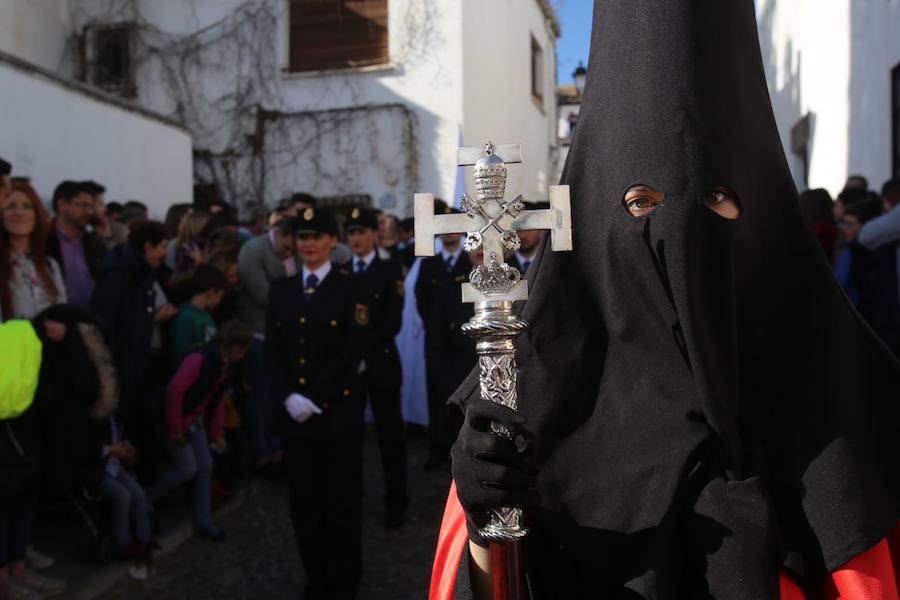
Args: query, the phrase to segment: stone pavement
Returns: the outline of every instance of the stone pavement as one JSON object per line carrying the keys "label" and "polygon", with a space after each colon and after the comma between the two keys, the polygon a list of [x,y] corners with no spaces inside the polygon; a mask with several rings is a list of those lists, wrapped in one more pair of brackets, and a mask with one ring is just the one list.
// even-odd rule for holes
{"label": "stone pavement", "polygon": [[[229,540],[219,545],[192,538],[177,550],[156,562],[154,575],[145,582],[124,580],[101,597],[105,599],[257,598],[276,599],[301,599],[304,576],[294,543],[287,508],[286,484],[253,479],[246,484],[242,493],[243,503],[220,522],[227,532]],[[426,439],[419,438],[408,442],[411,503],[408,521],[399,531],[386,532],[383,527],[383,482],[378,451],[373,431],[369,428],[366,433],[365,456],[365,496],[363,500],[364,527],[363,531],[364,575],[359,600],[420,600],[426,598],[437,533],[449,483],[449,469],[426,472],[422,467],[427,453]]]}

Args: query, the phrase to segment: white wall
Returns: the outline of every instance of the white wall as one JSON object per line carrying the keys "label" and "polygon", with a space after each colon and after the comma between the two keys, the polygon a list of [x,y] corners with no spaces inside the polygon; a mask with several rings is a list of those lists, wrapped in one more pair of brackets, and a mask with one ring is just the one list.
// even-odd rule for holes
{"label": "white wall", "polygon": [[[372,171],[366,179],[358,178],[359,191],[371,193],[376,200],[387,194],[393,194],[397,200],[396,206],[383,206],[387,211],[406,216],[412,215],[412,193],[426,191],[451,201],[456,183],[456,150],[463,121],[462,92],[463,81],[462,48],[463,32],[460,6],[457,0],[431,0],[428,14],[420,9],[424,4],[418,0],[392,0],[389,4],[389,42],[391,67],[383,70],[294,75],[285,73],[281,83],[285,105],[295,110],[319,110],[331,108],[401,103],[413,114],[414,148],[407,147],[399,117],[377,114],[373,123],[368,117],[353,127],[367,129],[367,134],[330,142],[332,149],[352,147],[359,153],[362,140],[362,151],[377,150],[362,161],[354,161],[355,168],[342,176],[352,181],[360,170]],[[416,154],[417,189],[408,189],[401,184],[408,151]],[[280,39],[282,67],[287,65],[287,40],[285,35]],[[327,154],[321,160],[327,164],[332,158]]]}
{"label": "white wall", "polygon": [[[555,38],[536,0],[462,0],[463,7],[464,137],[467,146],[480,146],[490,139],[496,143],[524,143],[524,164],[511,166],[509,172],[508,195],[522,194],[529,200],[547,199],[547,186],[559,183],[551,180],[553,171],[552,148],[556,146],[557,123]],[[544,62],[543,101],[540,106],[532,99],[531,80],[531,40],[533,35],[542,49]],[[472,168],[468,168],[470,190]]]}
{"label": "white wall", "polygon": [[67,47],[72,32],[70,19],[69,0],[0,0],[0,51],[7,53],[47,69],[55,71],[67,62]]}
{"label": "white wall", "polygon": [[[143,63],[136,79],[140,103],[167,116],[187,107],[187,121],[194,134],[194,147],[216,153],[237,152],[230,172],[232,187],[245,196],[255,193],[250,176],[250,152],[229,98],[248,89],[245,104],[258,104],[284,115],[267,123],[263,154],[266,158],[265,199],[271,205],[285,195],[301,190],[324,196],[351,194],[371,194],[375,205],[400,215],[410,215],[413,193],[428,190],[442,197],[452,197],[456,174],[455,159],[462,117],[461,11],[456,0],[391,0],[389,16],[390,65],[376,68],[297,74],[287,73],[287,1],[267,0],[249,5],[238,0],[140,0],[141,18],[168,36],[191,34],[203,30],[208,47],[188,69],[189,79],[180,83],[184,88],[173,93],[171,78],[156,59]],[[222,28],[237,27],[234,17],[249,6],[268,6],[279,21],[263,40],[242,29],[240,34],[260,43],[256,56],[262,67],[247,69],[248,53],[234,50],[234,38],[222,40]],[[79,23],[103,20],[108,0],[77,0]],[[327,110],[359,108],[336,116],[323,116]],[[191,95],[189,103],[176,101],[187,92]],[[197,165],[198,173],[209,173],[203,165]]]}
{"label": "white wall", "polygon": [[49,203],[54,187],[63,179],[93,179],[106,185],[106,200],[139,199],[148,205],[153,216],[161,218],[170,203],[191,201],[193,179],[190,135],[184,130],[137,112],[130,111],[38,74],[32,74],[0,61],[0,114],[4,115],[0,135],[0,155],[13,163],[13,175],[30,177],[41,197]]}
{"label": "white wall", "polygon": [[[257,196],[264,180],[264,198],[270,205],[291,192],[302,190],[321,196],[369,193],[376,206],[399,215],[412,214],[412,194],[426,190],[450,201],[457,186],[456,149],[463,131],[467,144],[482,145],[487,139],[525,143],[527,166],[513,169],[512,191],[533,198],[545,198],[550,169],[550,149],[555,143],[555,46],[536,0],[499,0],[479,6],[474,0],[390,0],[389,7],[390,64],[372,68],[297,74],[287,73],[287,0],[139,0],[141,18],[162,34],[143,38],[145,42],[167,44],[181,36],[202,33],[203,51],[189,60],[185,77],[173,87],[172,74],[157,57],[142,62],[136,79],[140,103],[161,114],[177,116],[193,130],[195,149],[234,156],[224,170],[220,160],[214,170],[219,181],[227,184],[231,202]],[[260,163],[249,160],[252,152],[235,114],[236,98],[241,98],[241,107],[257,104],[280,115],[267,123],[263,149],[265,177],[259,177]],[[544,48],[546,93],[543,112],[533,104],[530,93],[530,36],[532,32]],[[111,12],[103,8],[120,0],[74,0],[78,24],[102,20]],[[495,65],[507,76],[499,82],[472,60],[472,51],[496,53]],[[261,38],[251,30],[258,21],[266,29],[268,15],[274,15],[278,25]],[[482,21],[495,17],[508,25],[500,37]],[[199,160],[195,171],[206,177],[214,173]],[[254,58],[246,50],[256,48]]]}
{"label": "white wall", "polygon": [[891,70],[900,64],[900,0],[883,0],[879,2],[868,0],[851,0],[850,10],[851,36],[849,90],[849,123],[848,172],[865,174],[870,179],[870,187],[879,190],[884,182],[892,176],[891,101]]}
{"label": "white wall", "polygon": [[809,188],[824,187],[834,195],[840,191],[847,176],[856,173],[865,175],[876,190],[891,174],[890,71],[900,60],[900,0],[758,0],[757,7],[761,47],[778,127],[796,181],[801,189],[802,168],[799,158],[790,151],[790,128],[808,111],[812,116]]}

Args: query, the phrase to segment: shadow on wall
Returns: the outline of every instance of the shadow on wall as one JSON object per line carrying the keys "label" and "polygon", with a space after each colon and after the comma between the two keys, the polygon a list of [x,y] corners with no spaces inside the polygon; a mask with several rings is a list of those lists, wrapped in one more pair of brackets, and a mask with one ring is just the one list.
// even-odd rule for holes
{"label": "shadow on wall", "polygon": [[335,198],[369,196],[372,206],[403,217],[412,215],[412,195],[441,180],[441,170],[450,167],[437,164],[438,157],[444,155],[437,146],[441,121],[436,114],[374,82],[373,87],[378,86],[377,92],[370,92],[382,102],[343,108],[276,113],[266,127],[263,141],[271,202],[293,190],[307,190],[318,196]]}
{"label": "shadow on wall", "polygon": [[780,64],[775,42],[774,19],[778,2],[791,0],[769,0],[758,17],[759,38],[769,92],[783,147],[797,188],[802,191],[806,189],[806,172],[812,158],[814,146],[814,130],[812,117],[807,122],[804,131],[800,84],[802,64],[802,52],[794,52],[794,43],[789,39],[784,49],[783,56]]}
{"label": "shadow on wall", "polygon": [[894,165],[894,138],[900,131],[894,132],[893,115],[895,111],[892,93],[892,71],[900,62],[900,42],[896,33],[900,20],[900,1],[872,2],[868,0],[850,0],[850,73],[848,89],[849,114],[848,123],[848,174],[858,173],[867,176],[871,188],[878,190],[900,165]]}

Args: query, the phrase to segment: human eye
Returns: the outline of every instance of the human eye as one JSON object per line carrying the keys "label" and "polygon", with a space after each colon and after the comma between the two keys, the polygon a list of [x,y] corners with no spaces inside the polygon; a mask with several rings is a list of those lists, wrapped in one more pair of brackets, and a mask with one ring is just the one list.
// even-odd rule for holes
{"label": "human eye", "polygon": [[630,215],[634,217],[641,217],[650,214],[660,206],[664,198],[663,193],[646,186],[632,186],[626,193],[622,201],[623,205]]}
{"label": "human eye", "polygon": [[716,187],[709,190],[704,196],[704,205],[724,218],[734,220],[740,217],[742,212],[740,204],[734,191],[726,187]]}

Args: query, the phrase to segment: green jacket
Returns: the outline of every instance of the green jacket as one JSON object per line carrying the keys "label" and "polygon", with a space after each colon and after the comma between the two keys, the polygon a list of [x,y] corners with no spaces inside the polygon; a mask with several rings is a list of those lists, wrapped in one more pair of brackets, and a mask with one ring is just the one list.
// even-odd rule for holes
{"label": "green jacket", "polygon": [[198,308],[189,302],[180,305],[178,313],[173,322],[170,332],[172,348],[172,355],[176,365],[191,351],[201,346],[212,338],[216,331],[215,321],[209,312]]}
{"label": "green jacket", "polygon": [[42,355],[42,345],[29,321],[13,320],[0,324],[0,420],[13,419],[25,412],[32,404],[37,387]]}

